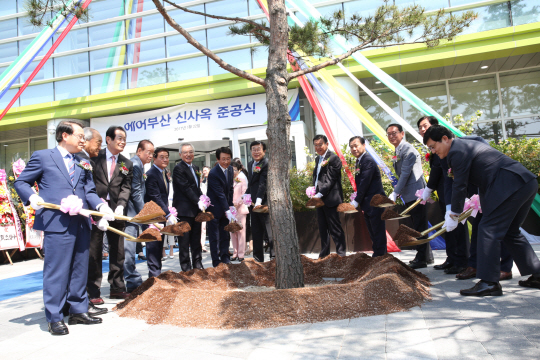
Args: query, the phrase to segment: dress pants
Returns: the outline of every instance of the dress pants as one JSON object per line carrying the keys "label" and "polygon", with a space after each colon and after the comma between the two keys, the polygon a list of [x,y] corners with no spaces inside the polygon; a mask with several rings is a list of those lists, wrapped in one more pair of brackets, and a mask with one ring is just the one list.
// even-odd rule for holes
{"label": "dress pants", "polygon": [[228,225],[229,221],[225,215],[219,218],[220,219],[215,218],[209,222],[207,222],[207,230],[209,238],[210,245],[210,249],[213,267],[217,267],[221,263],[230,263],[229,248],[230,239],[229,232],[225,231],[224,227]]}
{"label": "dress pants", "polygon": [[[469,238],[467,224],[464,225],[460,223],[454,231],[445,233],[445,239],[447,259],[453,266],[460,267],[465,267],[467,264],[467,245]],[[439,186],[437,189],[439,199],[438,203],[442,214],[445,215],[446,211],[446,204],[443,199],[445,198],[444,191],[444,186]]]}
{"label": "dress pants", "polygon": [[[129,241],[124,238],[124,251],[125,255],[124,268],[124,276],[126,285],[128,292],[135,289],[142,284],[142,278],[140,274],[136,268],[136,258],[138,254],[137,249],[137,242]],[[136,238],[140,235],[140,229],[139,225],[128,223],[127,222],[124,232]]]}
{"label": "dress pants", "polygon": [[[200,239],[201,239],[201,222],[196,222],[194,217],[179,216],[179,222],[184,221],[189,223],[192,230],[182,236],[178,236],[179,254],[179,260],[182,271],[188,271],[194,268],[203,269],[202,262],[202,248]],[[190,257],[190,247],[191,249],[191,260]]]}
{"label": "dress pants", "polygon": [[62,309],[66,301],[70,308],[70,313],[83,313],[88,311],[88,300],[86,289],[89,259],[90,232],[87,224],[85,224],[86,219],[78,216],[72,216],[67,231],[62,233],[44,232],[44,248],[47,254],[44,259],[43,276],[43,297],[47,322],[57,322],[63,320]]}
{"label": "dress pants", "polygon": [[478,228],[478,237],[477,258],[478,264],[477,277],[485,281],[498,282],[500,277],[500,262],[501,246],[503,242],[514,260],[522,276],[533,274],[540,274],[540,262],[532,247],[520,230],[538,190],[538,181],[534,179],[524,185],[488,215],[483,216]]}
{"label": "dress pants", "polygon": [[233,247],[233,257],[244,258],[245,254],[246,242],[246,220],[247,214],[237,214],[236,217],[238,221],[242,226],[242,230],[230,234]]}
{"label": "dress pants", "polygon": [[[409,212],[413,224],[412,228],[420,232],[425,231],[428,227],[428,223],[426,211],[426,206],[417,206]],[[433,256],[431,248],[429,243],[416,246],[417,253],[414,259],[420,261],[433,262]],[[410,202],[405,204],[406,209],[415,202]]]}
{"label": "dress pants", "polygon": [[147,264],[149,272],[149,277],[156,277],[161,274],[162,264],[163,243],[166,235],[161,235],[161,241],[146,242],[146,250]]}
{"label": "dress pants", "polygon": [[330,254],[330,248],[329,235],[331,236],[336,246],[336,253],[341,256],[346,256],[346,242],[345,237],[339,217],[339,213],[337,211],[337,206],[333,207],[322,206],[322,207],[317,208],[318,223],[321,240],[321,250],[319,255],[319,259],[326,257]]}
{"label": "dress pants", "polygon": [[[124,242],[118,234],[108,231],[106,232],[109,245],[109,268],[108,281],[110,285],[110,293],[116,293],[126,291],[124,280],[124,261],[125,257],[124,248]],[[102,258],[103,238],[104,232],[100,230],[94,225],[92,228],[90,244],[90,250],[89,255],[90,259],[88,273],[88,280],[87,285],[88,295],[91,299],[101,297],[100,289],[102,281]],[[123,231],[125,226],[125,222],[114,221],[109,223],[110,226]]]}
{"label": "dress pants", "polygon": [[[477,254],[478,226],[482,218],[482,213],[478,213],[476,218],[468,218],[472,220],[472,233],[470,247],[470,255],[468,261],[468,266],[472,267],[476,269],[478,265],[477,264]],[[512,272],[513,262],[512,256],[510,254],[504,243],[501,243],[500,266],[501,271]]]}
{"label": "dress pants", "polygon": [[363,212],[366,223],[372,242],[373,253],[373,257],[381,256],[387,253],[387,240],[385,222],[384,220],[381,220],[381,216],[384,211],[384,208],[374,207],[370,207]]}
{"label": "dress pants", "polygon": [[253,240],[253,256],[256,261],[260,262],[264,262],[264,236],[265,228],[267,233],[270,253],[270,257],[271,259],[275,257],[273,246],[273,239],[269,215],[268,213],[260,213],[254,212],[250,209],[251,225],[251,229]]}

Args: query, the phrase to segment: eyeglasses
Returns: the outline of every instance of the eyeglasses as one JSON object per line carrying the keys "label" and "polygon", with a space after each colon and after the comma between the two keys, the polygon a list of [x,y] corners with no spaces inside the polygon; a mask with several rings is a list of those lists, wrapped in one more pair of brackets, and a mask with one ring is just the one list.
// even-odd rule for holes
{"label": "eyeglasses", "polygon": [[194,154],[194,151],[183,151],[182,154],[189,155],[187,154],[192,155]]}
{"label": "eyeglasses", "polygon": [[396,136],[401,132],[395,131],[393,132],[387,133],[387,137],[392,137]]}
{"label": "eyeglasses", "polygon": [[75,137],[79,139],[79,141],[85,141],[85,138],[84,134],[74,135],[76,134],[68,134]]}

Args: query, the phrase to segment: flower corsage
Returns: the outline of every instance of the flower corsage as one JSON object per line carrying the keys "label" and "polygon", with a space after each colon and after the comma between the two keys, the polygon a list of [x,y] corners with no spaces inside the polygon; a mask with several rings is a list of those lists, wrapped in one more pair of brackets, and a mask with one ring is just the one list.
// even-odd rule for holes
{"label": "flower corsage", "polygon": [[449,167],[447,174],[448,177],[453,178],[454,178],[454,174],[451,167],[450,169]]}
{"label": "flower corsage", "polygon": [[328,165],[328,160],[326,160],[321,163],[321,167],[324,167]]}
{"label": "flower corsage", "polygon": [[121,171],[123,175],[127,175],[129,173],[129,169],[126,166],[124,162],[122,162],[118,165],[120,166],[120,171]]}
{"label": "flower corsage", "polygon": [[93,170],[93,169],[90,163],[85,160],[82,160],[76,165],[82,168],[84,170],[92,172]]}
{"label": "flower corsage", "polygon": [[253,171],[256,173],[259,173],[261,170],[262,169],[258,166],[256,166]]}

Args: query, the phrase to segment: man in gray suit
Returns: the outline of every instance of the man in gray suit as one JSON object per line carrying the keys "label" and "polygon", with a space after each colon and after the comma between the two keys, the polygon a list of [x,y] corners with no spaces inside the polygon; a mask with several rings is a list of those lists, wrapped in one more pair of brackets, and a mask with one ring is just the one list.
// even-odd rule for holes
{"label": "man in gray suit", "polygon": [[[395,201],[397,197],[401,196],[407,208],[418,199],[415,194],[417,190],[425,188],[426,183],[423,174],[420,155],[414,147],[404,139],[405,134],[400,124],[390,124],[386,130],[389,141],[395,148],[395,155],[393,161],[394,165],[394,169],[399,178],[398,182],[395,187],[389,198]],[[417,253],[414,260],[410,261],[410,266],[414,269],[427,267],[427,263],[433,263],[433,257],[429,243],[416,246]],[[418,206],[409,212],[415,230],[422,232],[428,228],[428,224],[425,206]]]}
{"label": "man in gray suit", "polygon": [[538,190],[538,183],[534,174],[529,171],[521,164],[488,145],[474,139],[454,139],[450,130],[441,126],[431,126],[424,135],[424,143],[442,159],[446,158],[450,170],[449,174],[455,179],[452,187],[451,210],[445,215],[445,224],[447,231],[453,231],[458,225],[457,217],[462,213],[469,183],[478,187],[483,216],[478,227],[477,277],[481,279],[473,288],[461,290],[460,294],[466,296],[501,296],[503,292],[499,282],[500,272],[500,251],[502,241],[506,245],[522,275],[533,275],[524,281],[519,281],[520,286],[540,288],[540,261],[529,243],[521,233],[520,228],[527,215]]}
{"label": "man in gray suit", "polygon": [[[141,140],[138,145],[136,155],[130,159],[133,163],[133,178],[131,186],[131,192],[127,209],[127,216],[132,217],[138,214],[142,209],[144,205],[145,186],[144,165],[151,162],[154,150],[154,146],[152,142],[148,140]],[[136,269],[135,257],[136,253],[136,242],[129,241],[124,238],[124,250],[125,254],[124,269],[124,276],[126,284],[127,292],[131,292],[143,283],[141,276]],[[124,232],[134,237],[138,237],[140,230],[139,225],[127,222]]]}

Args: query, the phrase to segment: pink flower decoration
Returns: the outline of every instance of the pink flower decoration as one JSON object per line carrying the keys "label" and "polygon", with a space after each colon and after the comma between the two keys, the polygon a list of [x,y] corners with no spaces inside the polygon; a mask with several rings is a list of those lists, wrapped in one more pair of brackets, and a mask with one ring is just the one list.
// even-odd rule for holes
{"label": "pink flower decoration", "polygon": [[177,212],[176,208],[175,208],[171,206],[168,207],[170,208],[168,208],[171,215],[176,218],[178,216],[178,212]]}
{"label": "pink flower decoration", "polygon": [[[478,194],[474,194],[470,199],[466,199],[464,206],[463,212],[465,212],[471,209],[474,209],[472,213],[471,214],[472,217],[476,217],[477,214],[482,212],[481,206]],[[461,222],[464,224],[466,220],[465,220]]]}
{"label": "pink flower decoration", "polygon": [[251,194],[244,194],[242,198],[243,201],[245,205],[250,206],[253,202],[251,196]]}
{"label": "pink flower decoration", "polygon": [[66,198],[61,199],[60,211],[61,211],[65,213],[69,213],[71,216],[78,215],[82,208],[83,208],[83,204],[82,200],[75,195],[70,195]]}
{"label": "pink flower decoration", "polygon": [[313,186],[306,188],[306,194],[310,199],[314,196],[316,195],[316,191],[314,186]]}
{"label": "pink flower decoration", "polygon": [[212,206],[211,203],[210,199],[209,197],[205,195],[201,195],[199,199],[201,201],[202,201],[206,209],[207,208],[210,206]]}
{"label": "pink flower decoration", "polygon": [[24,161],[25,160],[19,159],[17,161],[13,163],[13,171],[16,176],[20,175],[24,169],[26,165]]}
{"label": "pink flower decoration", "polygon": [[7,176],[5,171],[4,169],[0,169],[0,183],[5,183],[6,181]]}
{"label": "pink flower decoration", "polygon": [[[415,196],[420,199],[424,196],[423,195],[424,189],[420,189],[416,191]],[[427,201],[427,202],[432,203],[436,202],[432,199],[430,197]],[[421,201],[420,204],[425,205],[426,203],[426,201]]]}
{"label": "pink flower decoration", "polygon": [[350,199],[352,201],[354,201],[357,195],[357,194],[356,190],[355,192],[351,194]]}
{"label": "pink flower decoration", "polygon": [[229,208],[232,215],[236,217],[237,213],[237,209],[233,206],[232,206]]}

